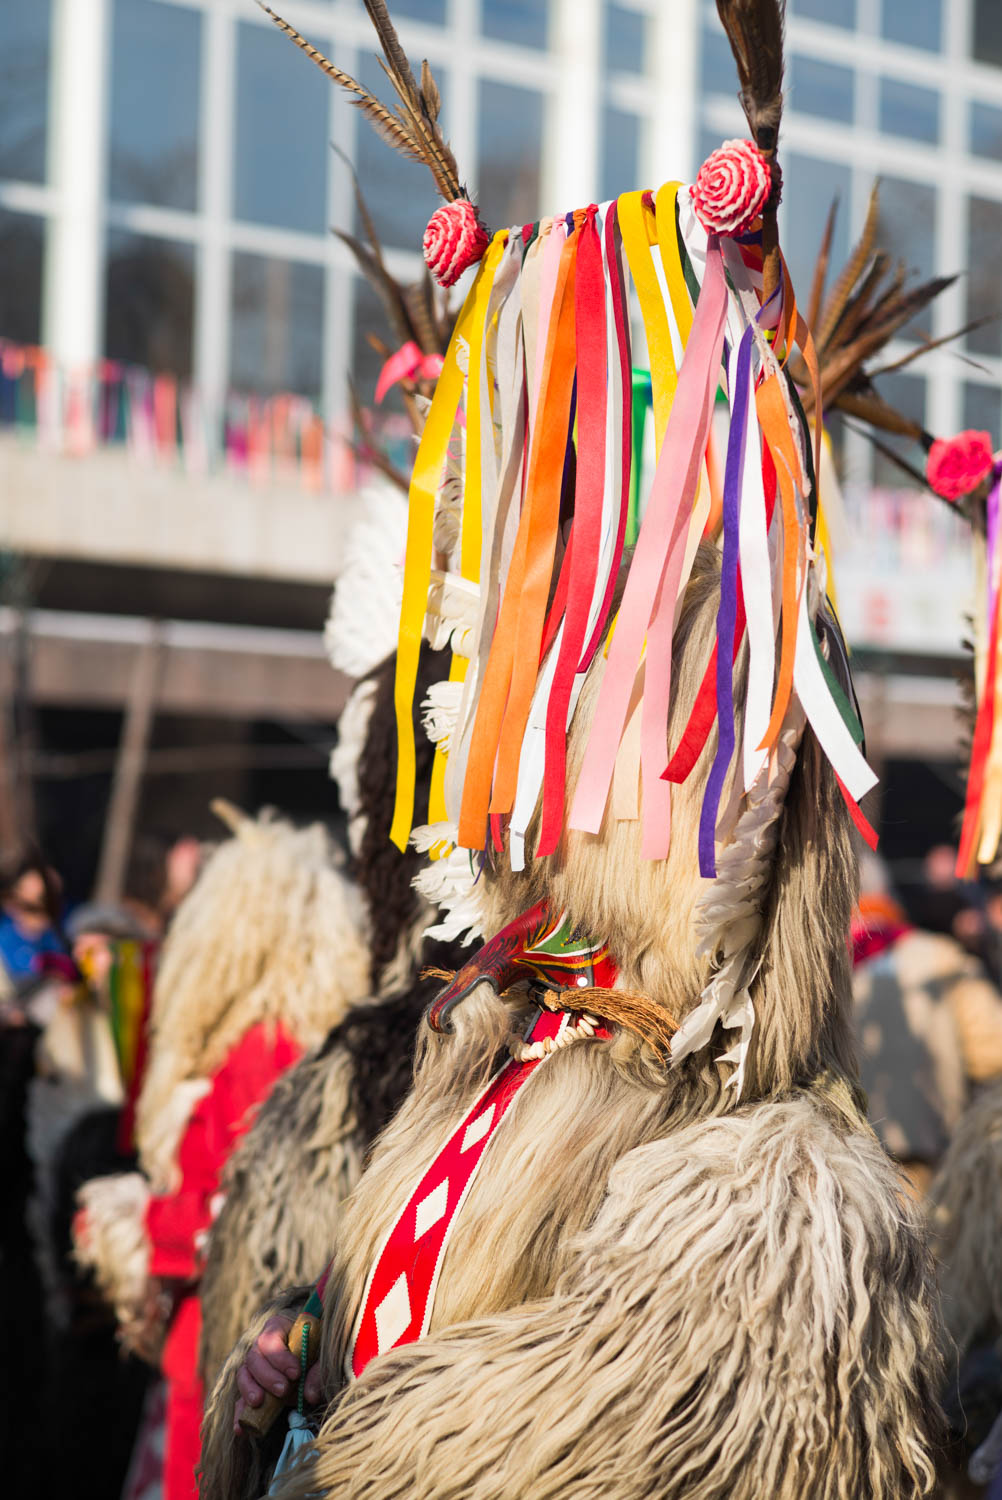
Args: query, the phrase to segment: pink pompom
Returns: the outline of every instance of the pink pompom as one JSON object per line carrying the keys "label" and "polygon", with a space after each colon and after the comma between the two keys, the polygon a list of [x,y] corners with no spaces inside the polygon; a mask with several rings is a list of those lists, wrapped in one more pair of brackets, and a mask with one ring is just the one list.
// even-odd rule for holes
{"label": "pink pompom", "polygon": [[751,140],[735,139],[726,142],[709,156],[702,166],[690,191],[695,213],[708,232],[724,235],[734,235],[746,231],[762,211],[771,191],[772,179],[769,162]]}
{"label": "pink pompom", "polygon": [[451,287],[467,269],[479,261],[488,247],[490,240],[488,232],[479,219],[476,207],[469,199],[459,198],[440,207],[431,217],[423,238],[423,253],[426,264],[440,287]]}
{"label": "pink pompom", "polygon": [[990,433],[967,430],[949,439],[940,439],[933,442],[927,460],[926,476],[931,489],[942,498],[955,501],[975,490],[992,469],[994,461]]}

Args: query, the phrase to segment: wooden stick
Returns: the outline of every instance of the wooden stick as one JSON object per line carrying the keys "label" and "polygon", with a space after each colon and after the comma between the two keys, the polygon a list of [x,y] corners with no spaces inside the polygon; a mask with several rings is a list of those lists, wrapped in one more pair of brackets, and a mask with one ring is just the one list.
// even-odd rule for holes
{"label": "wooden stick", "polygon": [[[256,1407],[246,1406],[239,1420],[243,1431],[250,1436],[261,1438],[267,1435],[285,1405],[291,1404],[267,1391],[260,1405]],[[298,1359],[301,1355],[304,1329],[308,1330],[307,1353],[307,1368],[311,1367],[319,1354],[320,1330],[320,1319],[310,1314],[302,1313],[291,1328],[287,1340],[289,1349]]]}
{"label": "wooden stick", "polygon": [[149,637],[139,648],[135,658],[106,818],[95,886],[95,899],[100,902],[118,902],[122,898],[155,712],[162,653],[162,633],[158,624],[151,624]]}

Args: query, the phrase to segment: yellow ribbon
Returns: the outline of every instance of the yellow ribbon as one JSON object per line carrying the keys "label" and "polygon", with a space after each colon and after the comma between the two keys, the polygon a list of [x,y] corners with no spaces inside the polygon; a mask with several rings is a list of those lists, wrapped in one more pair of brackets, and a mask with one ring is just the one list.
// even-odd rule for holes
{"label": "yellow ribbon", "polygon": [[660,452],[677,383],[677,374],[667,316],[651,252],[656,236],[655,215],[644,203],[645,194],[640,190],[619,196],[618,202],[618,221],[631,275],[636,289],[645,330],[651,369],[653,407],[656,439],[656,453]]}
{"label": "yellow ribbon", "polygon": [[658,243],[667,286],[683,349],[687,344],[693,320],[693,310],[684,274],[680,252],[676,218],[676,203],[681,186],[680,182],[668,182],[658,190],[655,206],[655,220]]}
{"label": "yellow ribbon", "polygon": [[[472,340],[478,326],[481,340],[491,286],[507,236],[507,230],[496,233],[456,322],[419,445],[410,482],[408,528],[394,693],[398,751],[396,795],[390,839],[401,851],[406,849],[414,817],[416,762],[413,720],[413,703],[430,579],[435,499],[465,380],[457,357],[462,342],[470,349],[470,376],[474,373]],[[467,478],[475,472],[476,499],[477,574],[479,570],[479,454],[466,464]],[[473,554],[472,532],[467,543],[468,509],[464,502],[461,554],[464,562]],[[437,790],[434,809],[430,804],[428,817],[440,807],[445,808],[440,786],[444,771],[444,755]],[[470,379],[470,388],[477,386],[479,403],[479,380]]]}

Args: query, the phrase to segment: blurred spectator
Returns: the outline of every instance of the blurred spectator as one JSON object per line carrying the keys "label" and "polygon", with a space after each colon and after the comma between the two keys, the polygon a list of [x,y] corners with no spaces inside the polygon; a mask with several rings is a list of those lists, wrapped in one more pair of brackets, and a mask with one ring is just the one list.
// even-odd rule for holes
{"label": "blurred spectator", "polygon": [[172,841],[161,835],[145,833],[137,836],[129,863],[126,894],[122,903],[141,925],[147,938],[160,938],[178,906],[193,885],[207,852],[207,847],[193,836],[184,835]]}
{"label": "blurred spectator", "polygon": [[[898,1159],[916,1191],[924,1191],[975,1085],[1002,1074],[1002,998],[979,964],[954,937],[914,927],[891,893],[887,870],[877,857],[866,854],[861,860],[861,897],[853,928],[855,1017],[862,1082],[868,1096],[871,1123],[888,1151]],[[941,885],[942,895],[954,894]]]}
{"label": "blurred spectator", "polygon": [[11,857],[0,869],[0,965],[7,994],[18,991],[38,975],[38,959],[43,954],[65,951],[58,930],[62,883],[57,873],[45,863],[37,851],[28,850]]}
{"label": "blurred spectator", "polygon": [[68,1135],[83,1118],[95,1111],[112,1110],[117,1116],[125,1097],[110,1013],[108,979],[112,965],[112,943],[126,939],[141,940],[143,931],[128,911],[116,905],[87,904],[76,909],[66,924],[75,962],[69,973],[59,972],[29,1002],[30,1017],[43,1028],[36,1048],[36,1075],[28,1092],[28,1146],[34,1169],[35,1192],[31,1218],[43,1275],[56,1322],[66,1322],[65,1286],[58,1248],[53,1244],[52,1223],[58,1208],[57,1161]]}

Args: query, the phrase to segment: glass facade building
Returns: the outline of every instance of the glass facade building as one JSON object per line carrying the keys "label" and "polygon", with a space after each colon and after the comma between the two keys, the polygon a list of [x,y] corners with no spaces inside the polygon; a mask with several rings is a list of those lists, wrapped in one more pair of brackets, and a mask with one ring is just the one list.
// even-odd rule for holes
{"label": "glass facade building", "polygon": [[[207,396],[286,389],[314,399],[328,418],[344,422],[349,375],[366,397],[379,363],[365,336],[379,325],[379,307],[333,228],[358,229],[351,173],[356,170],[393,269],[406,276],[421,271],[416,246],[436,199],[427,172],[391,154],[342,95],[281,36],[251,0],[39,0],[0,8],[3,108],[0,118],[0,337],[43,342],[71,364],[108,356],[195,381]],[[963,340],[894,378],[893,395],[936,432],[974,424],[1002,437],[1002,292],[997,249],[1002,229],[1002,5],[985,0],[789,0],[787,97],[782,155],[786,185],[783,240],[797,286],[806,289],[824,215],[833,196],[840,204],[833,259],[836,266],[862,224],[871,184],[880,177],[884,247],[922,275],[961,273],[910,338],[976,323]],[[410,56],[429,58],[442,88],[446,130],[489,223],[513,222],[676,173],[692,174],[705,151],[743,129],[734,69],[712,0],[396,0],[393,9]],[[386,93],[370,26],[359,0],[286,0],[287,18],[340,66]],[[846,460],[854,480],[890,483],[886,462],[849,436]]]}
{"label": "glass facade building", "polygon": [[[1002,283],[997,252],[1002,228],[1002,6],[989,0],[789,0],[787,34],[788,65],[781,155],[788,202],[780,234],[795,282],[806,298],[824,216],[833,197],[839,199],[839,218],[831,264],[837,268],[863,224],[871,185],[880,179],[880,242],[892,257],[925,276],[957,274],[957,280],[904,333],[912,338],[943,335],[977,321],[962,341],[924,356],[921,367],[894,377],[887,394],[934,432],[949,433],[968,426],[990,430],[996,448],[1002,439]],[[741,113],[733,98],[733,66],[712,4],[702,13],[700,83],[700,145],[708,149],[723,136],[744,133]],[[902,475],[864,443],[848,437],[847,469],[854,483],[902,484]],[[895,349],[904,354],[910,341],[905,337]]]}
{"label": "glass facade building", "polygon": [[[0,10],[4,108],[0,115],[0,337],[45,344],[70,363],[106,356],[196,381],[204,392],[289,390],[313,398],[329,417],[344,416],[349,374],[370,392],[377,360],[364,335],[380,325],[372,293],[332,229],[357,230],[351,168],[355,169],[393,269],[404,276],[421,272],[416,247],[437,199],[426,171],[391,154],[351,105],[275,28],[250,0],[42,0]],[[548,0],[397,0],[392,9],[410,56],[430,59],[442,92],[444,121],[456,154],[493,224],[536,216],[546,187],[567,175],[550,148],[556,111],[589,116],[590,131],[563,130],[574,160],[575,190],[587,197],[642,180],[645,143],[656,107],[649,52],[651,3]],[[358,0],[288,0],[281,10],[322,52],[385,96],[389,87],[375,58],[372,29]],[[86,78],[73,78],[60,57],[76,50],[83,16],[87,22]],[[568,29],[574,32],[574,97],[560,98]],[[92,202],[80,213],[66,182],[80,182],[84,154]]]}

